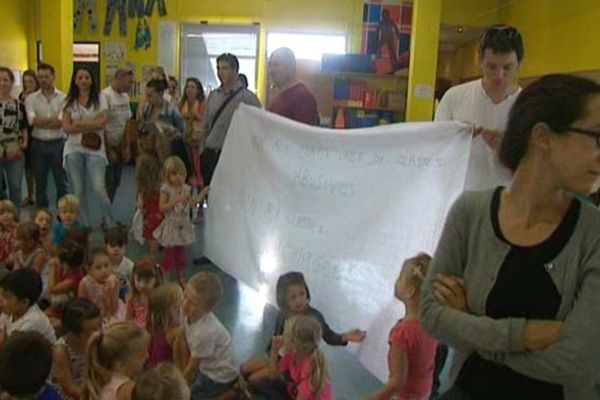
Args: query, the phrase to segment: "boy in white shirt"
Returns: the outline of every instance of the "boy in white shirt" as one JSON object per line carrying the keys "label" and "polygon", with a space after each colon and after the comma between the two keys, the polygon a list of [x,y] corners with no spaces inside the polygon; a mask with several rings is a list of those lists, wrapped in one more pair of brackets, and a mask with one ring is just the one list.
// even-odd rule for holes
{"label": "boy in white shirt", "polygon": [[201,272],[193,276],[185,287],[182,307],[184,332],[190,353],[190,357],[184,372],[185,379],[191,384],[191,399],[196,400],[215,397],[229,391],[233,386],[237,378],[237,369],[234,363],[234,352],[231,338],[229,333],[212,311],[223,291],[219,277],[215,273]]}
{"label": "boy in white shirt", "polygon": [[125,301],[131,287],[131,277],[134,264],[132,260],[125,256],[126,249],[128,241],[128,233],[125,227],[117,225],[107,230],[104,235],[105,249],[109,258],[109,264],[110,272],[118,277],[120,283],[119,298]]}
{"label": "boy in white shirt", "polygon": [[15,332],[34,331],[38,332],[52,344],[56,342],[55,332],[47,316],[36,304],[42,291],[42,282],[40,276],[33,270],[28,268],[13,271],[6,275],[0,282],[0,286],[3,291],[2,296],[3,308],[4,312],[7,317],[3,318],[3,330],[0,334],[0,344]]}

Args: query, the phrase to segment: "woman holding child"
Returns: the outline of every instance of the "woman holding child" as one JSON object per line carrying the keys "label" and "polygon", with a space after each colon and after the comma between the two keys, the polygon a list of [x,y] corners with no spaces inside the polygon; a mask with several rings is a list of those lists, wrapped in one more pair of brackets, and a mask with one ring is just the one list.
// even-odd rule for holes
{"label": "woman holding child", "polygon": [[582,202],[576,195],[587,195],[600,175],[600,84],[584,79],[565,75],[544,76],[523,90],[510,112],[508,125],[500,147],[500,158],[515,174],[509,187],[499,187],[491,191],[465,193],[456,202],[449,213],[444,230],[424,285],[421,312],[423,325],[433,336],[456,350],[451,371],[452,388],[442,399],[553,399],[580,400],[593,398],[594,379],[600,369],[600,322],[596,310],[600,301],[600,213]]}

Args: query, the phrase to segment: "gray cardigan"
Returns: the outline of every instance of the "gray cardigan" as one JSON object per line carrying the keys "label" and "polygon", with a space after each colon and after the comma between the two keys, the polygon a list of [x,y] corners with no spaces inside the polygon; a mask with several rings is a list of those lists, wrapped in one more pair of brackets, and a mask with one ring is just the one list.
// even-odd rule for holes
{"label": "gray cardigan", "polygon": [[[486,301],[510,246],[497,238],[493,230],[490,211],[493,191],[464,193],[455,203],[449,213],[429,271],[423,287],[421,305],[422,325],[432,336],[457,350],[450,371],[451,383],[455,379],[463,363],[472,351],[476,351],[484,358],[507,366],[515,371],[530,377],[552,383],[563,385],[566,400],[585,400],[593,398],[594,382],[600,371],[600,212],[583,203],[574,233],[561,253],[546,267],[562,297],[557,319],[565,322],[565,330],[561,342],[539,351],[526,351],[523,341],[523,331],[526,320],[521,318],[493,319],[485,315]],[[438,273],[465,278],[470,315],[439,304],[434,297],[433,283]]]}

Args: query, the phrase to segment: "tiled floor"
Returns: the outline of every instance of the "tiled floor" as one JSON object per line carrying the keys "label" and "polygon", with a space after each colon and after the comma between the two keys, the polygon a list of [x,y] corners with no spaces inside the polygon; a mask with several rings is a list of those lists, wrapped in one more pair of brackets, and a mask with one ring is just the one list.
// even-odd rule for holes
{"label": "tiled floor", "polygon": [[[257,292],[229,276],[205,259],[195,266],[193,259],[201,259],[203,254],[203,243],[201,229],[198,229],[198,241],[188,250],[188,264],[185,271],[187,278],[199,271],[208,270],[216,272],[221,276],[225,294],[217,306],[215,312],[232,334],[238,364],[256,355],[265,354],[265,350],[274,326],[276,310],[273,306],[264,304]],[[336,348],[324,345],[323,348],[327,357],[334,386],[335,400],[354,400],[359,399],[372,392],[380,385],[379,381],[360,365],[355,356],[342,348]],[[116,219],[129,225],[134,211],[133,180],[133,168],[126,168],[122,184],[118,191],[113,208]],[[128,254],[133,260],[145,253],[145,249],[132,240],[128,247]],[[101,241],[101,236],[96,230],[92,240]],[[97,221],[97,211],[92,210],[92,221]]]}

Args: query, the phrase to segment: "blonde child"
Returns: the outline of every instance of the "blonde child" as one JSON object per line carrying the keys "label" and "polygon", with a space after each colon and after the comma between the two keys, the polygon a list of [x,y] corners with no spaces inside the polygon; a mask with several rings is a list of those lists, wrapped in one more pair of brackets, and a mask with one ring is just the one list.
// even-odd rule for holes
{"label": "blonde child", "polygon": [[131,378],[142,370],[147,358],[149,339],[149,335],[145,330],[127,322],[121,322],[111,326],[103,333],[99,333],[92,337],[87,348],[85,367],[85,386],[83,399],[92,400],[130,399],[135,385]]}
{"label": "blonde child", "polygon": [[[312,316],[293,316],[286,325],[283,336],[274,336],[272,340],[269,365],[270,379],[276,383],[263,392],[270,398],[284,398],[295,399],[318,400],[333,400],[332,388],[325,358],[319,348],[319,344],[321,340],[321,323]],[[280,359],[279,355],[285,344],[285,353]],[[279,380],[285,375],[287,377],[286,381]]]}
{"label": "blonde child", "polygon": [[229,393],[237,378],[237,373],[234,361],[234,353],[232,341],[229,333],[212,311],[217,302],[222,295],[223,289],[219,278],[216,274],[208,272],[199,272],[191,278],[185,288],[182,306],[183,325],[187,344],[190,351],[190,356],[184,371],[184,376],[191,385],[191,396],[192,400],[210,398]]}
{"label": "blonde child", "polygon": [[179,282],[183,287],[183,270],[185,266],[185,247],[195,242],[194,226],[190,216],[190,207],[203,201],[209,191],[207,187],[196,196],[192,197],[190,185],[185,184],[186,174],[186,169],[182,160],[176,156],[170,156],[165,161],[163,169],[163,182],[160,190],[159,209],[166,216],[153,234],[160,244],[165,248],[163,265],[167,276],[174,268]]}
{"label": "blonde child", "polygon": [[18,210],[10,200],[0,200],[0,268],[12,269],[13,263],[13,239],[18,221]]}
{"label": "blonde child", "polygon": [[18,225],[14,237],[14,248],[16,251],[14,254],[14,269],[30,268],[36,271],[41,277],[43,285],[42,293],[39,299],[47,301],[49,300],[48,282],[49,278],[49,271],[47,267],[48,258],[48,254],[43,245],[40,239],[40,233],[37,225],[33,222],[29,221]]}
{"label": "blonde child", "polygon": [[419,313],[420,297],[420,290],[431,260],[429,255],[422,253],[414,257],[407,259],[404,263],[400,274],[394,286],[394,296],[405,304],[406,316],[397,322],[391,331],[389,337],[389,349],[388,358],[389,378],[384,387],[380,389],[369,398],[373,400],[386,400],[392,397],[402,400],[428,400],[432,386],[437,342],[426,334],[421,325]]}
{"label": "blonde child", "polygon": [[148,154],[141,154],[136,161],[136,198],[137,208],[142,211],[143,219],[143,231],[142,235],[144,239],[148,244],[150,255],[157,259],[159,247],[158,242],[153,235],[154,230],[159,226],[164,217],[159,208],[160,186],[160,167],[158,159]]}
{"label": "blonde child", "polygon": [[107,327],[117,322],[125,321],[125,305],[119,298],[119,283],[118,279],[115,275],[110,273],[108,255],[103,247],[97,247],[90,250],[87,256],[87,275],[81,280],[78,290],[78,297],[87,299],[93,302],[100,310],[103,320],[103,327]]}
{"label": "blonde child", "polygon": [[50,307],[46,312],[54,321],[57,324],[61,317],[63,307],[69,299],[76,297],[80,282],[85,277],[85,248],[80,242],[70,239],[66,239],[56,248],[57,257],[53,258],[49,263],[49,276],[48,287],[50,295]]}
{"label": "blonde child", "polygon": [[31,220],[37,225],[40,232],[40,239],[42,243],[48,254],[52,254],[54,250],[53,233],[51,228],[52,226],[52,219],[53,217],[50,211],[46,208],[41,208],[41,207],[33,210],[31,214]]}
{"label": "blonde child", "polygon": [[71,300],[65,305],[61,322],[63,334],[56,343],[53,350],[53,362],[52,379],[64,400],[73,400],[78,399],[83,395],[84,381],[84,367],[86,346],[91,336],[99,330],[101,325],[101,319],[100,310],[90,301],[86,299],[76,298]]}
{"label": "blonde child", "polygon": [[[327,344],[337,346],[345,346],[349,342],[363,342],[367,332],[356,329],[340,334],[333,331],[326,322],[324,316],[317,310],[310,306],[310,292],[303,274],[299,272],[289,272],[279,277],[276,286],[276,301],[280,311],[277,317],[274,333],[274,336],[279,336],[283,334],[285,325],[290,317],[304,315],[313,317],[320,322],[323,334],[323,339]],[[244,364],[241,368],[242,375],[247,379],[249,384],[253,386],[258,385],[263,379],[267,379],[269,374],[268,360],[260,357],[257,357]]]}
{"label": "blonde child", "polygon": [[146,328],[148,309],[148,297],[151,291],[162,283],[162,275],[160,266],[152,256],[146,256],[141,258],[135,263],[132,272],[131,284],[132,290],[126,304],[126,319],[132,321],[138,326],[142,328]]}
{"label": "blonde child", "polygon": [[190,400],[190,392],[181,373],[173,364],[163,363],[154,369],[145,371],[138,376],[135,381],[135,386],[132,396],[132,400]]}
{"label": "blonde child", "polygon": [[104,234],[104,239],[105,249],[108,255],[110,264],[110,271],[118,277],[120,286],[119,293],[119,298],[125,301],[131,285],[130,281],[134,263],[127,257],[125,255],[128,239],[128,231],[122,226],[116,226],[107,230]]}
{"label": "blonde child", "polygon": [[58,204],[58,212],[60,223],[55,224],[54,233],[54,242],[56,245],[60,244],[67,231],[73,227],[78,227],[83,226],[79,220],[80,208],[80,201],[75,195],[67,194],[59,199]]}
{"label": "blonde child", "polygon": [[148,301],[148,308],[147,329],[151,336],[148,361],[146,367],[152,368],[163,362],[175,363],[181,370],[186,366],[182,364],[187,357],[187,349],[180,323],[180,308],[183,295],[181,287],[177,284],[169,283],[153,289],[150,293]]}

